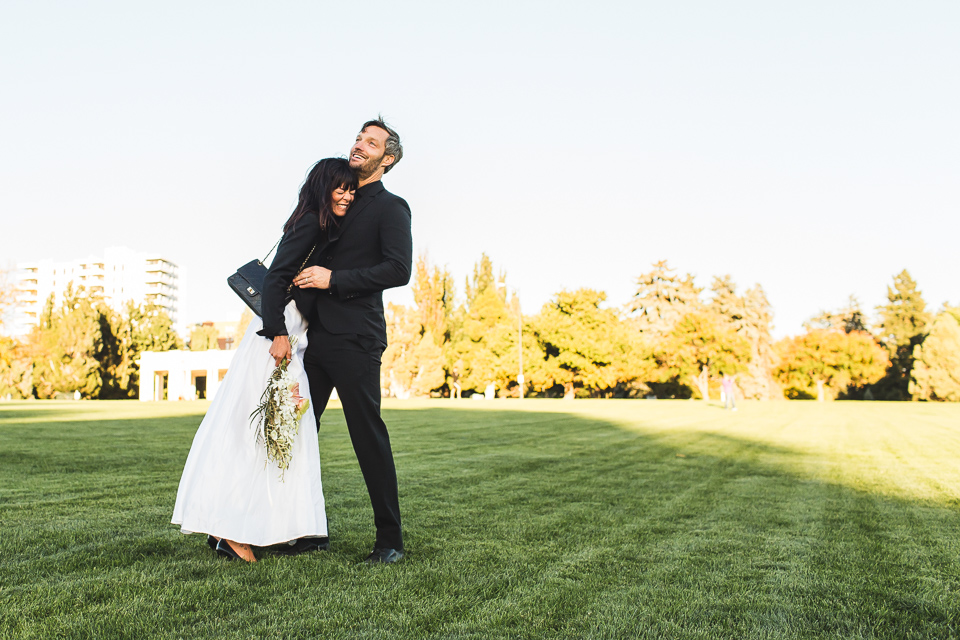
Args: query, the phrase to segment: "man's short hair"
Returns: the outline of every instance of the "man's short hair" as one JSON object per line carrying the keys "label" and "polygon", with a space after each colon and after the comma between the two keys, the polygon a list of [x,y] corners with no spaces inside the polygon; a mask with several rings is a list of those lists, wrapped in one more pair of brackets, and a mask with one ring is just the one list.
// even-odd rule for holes
{"label": "man's short hair", "polygon": [[395,161],[384,169],[384,173],[389,172],[401,159],[403,155],[403,148],[398,133],[387,125],[387,124],[379,114],[376,119],[368,121],[361,127],[361,133],[371,126],[380,128],[388,133],[388,136],[385,145],[385,150],[384,155],[392,155]]}

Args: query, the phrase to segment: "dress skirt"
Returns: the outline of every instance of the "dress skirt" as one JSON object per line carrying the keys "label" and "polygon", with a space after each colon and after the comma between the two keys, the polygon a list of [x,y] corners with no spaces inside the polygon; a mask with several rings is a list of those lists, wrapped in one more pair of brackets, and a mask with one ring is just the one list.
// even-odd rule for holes
{"label": "dress skirt", "polygon": [[[204,533],[255,546],[268,546],[303,537],[327,536],[327,525],[322,487],[316,423],[312,406],[304,414],[294,443],[291,464],[282,475],[275,463],[267,461],[265,446],[258,441],[250,416],[257,406],[274,367],[274,360],[268,352],[272,341],[256,334],[262,327],[262,320],[255,317],[248,327],[229,369],[195,435],[179,485],[172,523],[180,526],[183,533]],[[308,380],[303,368],[303,357],[307,344],[307,324],[292,301],[285,308],[285,321],[289,336],[298,338],[288,368],[299,383],[301,397],[310,398]]]}

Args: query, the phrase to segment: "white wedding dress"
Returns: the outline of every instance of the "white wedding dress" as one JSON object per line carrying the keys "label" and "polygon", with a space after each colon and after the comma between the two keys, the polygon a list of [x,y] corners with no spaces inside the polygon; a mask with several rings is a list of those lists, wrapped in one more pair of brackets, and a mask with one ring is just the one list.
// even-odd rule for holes
{"label": "white wedding dress", "polygon": [[[266,450],[258,440],[249,417],[257,406],[275,364],[268,352],[272,341],[256,334],[262,327],[262,319],[255,317],[251,322],[230,365],[229,369],[197,431],[182,474],[172,520],[185,533],[204,533],[255,546],[270,546],[303,537],[327,536],[327,525],[321,479],[316,423],[312,406],[302,418],[289,467],[282,475],[275,463],[266,461]],[[289,336],[298,338],[288,368],[299,383],[301,397],[310,398],[308,381],[303,368],[303,355],[307,346],[306,322],[292,301],[285,308],[285,321]]]}

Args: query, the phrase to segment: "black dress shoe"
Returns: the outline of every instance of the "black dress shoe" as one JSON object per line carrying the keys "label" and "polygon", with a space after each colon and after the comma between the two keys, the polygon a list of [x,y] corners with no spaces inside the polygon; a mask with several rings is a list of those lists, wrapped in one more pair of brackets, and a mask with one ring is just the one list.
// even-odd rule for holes
{"label": "black dress shoe", "polygon": [[328,537],[307,537],[295,540],[293,544],[283,545],[274,552],[278,555],[287,556],[294,556],[309,552],[329,550],[330,541]]}
{"label": "black dress shoe", "polygon": [[209,547],[215,552],[217,551],[218,539],[211,535],[208,535],[206,540]]}
{"label": "black dress shoe", "polygon": [[375,548],[364,561],[366,564],[389,564],[396,563],[404,557],[404,551],[390,548]]}
{"label": "black dress shoe", "polygon": [[228,560],[240,559],[240,557],[228,543],[224,539],[220,539],[217,543],[215,549],[218,555],[227,559]]}

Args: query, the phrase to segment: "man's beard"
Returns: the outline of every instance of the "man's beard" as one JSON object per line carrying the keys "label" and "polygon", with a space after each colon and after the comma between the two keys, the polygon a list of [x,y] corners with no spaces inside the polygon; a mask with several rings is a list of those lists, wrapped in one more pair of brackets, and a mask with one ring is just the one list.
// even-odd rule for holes
{"label": "man's beard", "polygon": [[363,162],[364,163],[355,169],[361,181],[368,178],[376,173],[383,159],[384,155],[383,154],[379,157],[375,158],[369,158]]}

